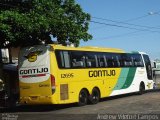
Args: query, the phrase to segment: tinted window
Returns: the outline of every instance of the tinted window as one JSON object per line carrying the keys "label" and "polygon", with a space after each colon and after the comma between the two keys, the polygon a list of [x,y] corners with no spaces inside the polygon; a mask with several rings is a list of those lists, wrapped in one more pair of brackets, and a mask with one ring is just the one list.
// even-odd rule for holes
{"label": "tinted window", "polygon": [[70,56],[68,51],[56,51],[56,56],[58,64],[58,67],[61,68],[70,68],[71,67],[70,64]]}
{"label": "tinted window", "polygon": [[72,68],[76,68],[85,67],[86,66],[85,63],[85,57],[83,53],[84,52],[76,51],[72,51],[71,54],[71,62]]}
{"label": "tinted window", "polygon": [[[94,52],[76,51],[70,51],[60,50],[56,50],[56,56],[59,68],[94,68],[98,67],[100,68],[109,67],[113,68],[114,67],[143,67],[144,65],[142,60],[142,56],[139,54],[134,54],[128,53],[130,54],[124,53],[108,53]],[[147,63],[150,61],[146,59],[145,58],[145,62]]]}
{"label": "tinted window", "polygon": [[98,67],[98,65],[96,53],[90,52],[86,52],[85,56],[86,54],[86,66],[89,67],[93,67],[91,68]]}
{"label": "tinted window", "polygon": [[133,61],[131,55],[132,54],[122,54],[122,59],[124,67],[133,67]]}
{"label": "tinted window", "polygon": [[120,58],[120,55],[118,54],[112,54],[113,66],[114,67],[120,67],[120,60],[119,62]]}
{"label": "tinted window", "polygon": [[114,65],[112,57],[112,54],[110,53],[106,53],[108,54],[105,54],[107,65],[107,67],[113,67]]}
{"label": "tinted window", "polygon": [[107,65],[105,55],[102,53],[97,53],[98,61],[99,67],[106,67]]}
{"label": "tinted window", "polygon": [[109,53],[105,54],[105,55],[107,63],[107,67],[120,67],[120,63],[119,58],[120,60],[120,56],[121,55],[112,53]]}
{"label": "tinted window", "polygon": [[143,67],[144,66],[143,63],[142,58],[140,54],[132,54],[132,56],[133,62],[135,67]]}

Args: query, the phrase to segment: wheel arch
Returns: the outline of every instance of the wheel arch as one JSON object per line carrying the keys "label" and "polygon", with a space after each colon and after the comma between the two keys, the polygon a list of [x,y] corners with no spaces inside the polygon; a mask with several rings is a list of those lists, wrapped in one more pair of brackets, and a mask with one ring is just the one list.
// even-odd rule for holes
{"label": "wheel arch", "polygon": [[142,86],[144,87],[145,90],[145,83],[142,81],[141,80],[139,87]]}

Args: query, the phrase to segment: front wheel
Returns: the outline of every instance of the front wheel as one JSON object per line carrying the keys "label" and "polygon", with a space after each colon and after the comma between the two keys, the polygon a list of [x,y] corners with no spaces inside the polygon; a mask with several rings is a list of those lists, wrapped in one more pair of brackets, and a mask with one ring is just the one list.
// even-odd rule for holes
{"label": "front wheel", "polygon": [[145,90],[145,85],[144,84],[140,84],[139,91],[139,95],[140,95],[144,94]]}
{"label": "front wheel", "polygon": [[79,106],[83,106],[87,104],[88,100],[88,95],[86,90],[82,89],[79,94],[79,100],[78,104]]}

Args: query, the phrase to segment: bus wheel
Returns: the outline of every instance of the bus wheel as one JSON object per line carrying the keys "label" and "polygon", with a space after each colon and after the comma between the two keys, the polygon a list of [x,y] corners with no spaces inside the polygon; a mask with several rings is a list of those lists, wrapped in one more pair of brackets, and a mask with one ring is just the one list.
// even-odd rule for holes
{"label": "bus wheel", "polygon": [[91,104],[97,104],[99,102],[100,98],[100,93],[98,89],[97,88],[93,88],[92,93],[90,97],[90,99],[89,99]]}
{"label": "bus wheel", "polygon": [[139,95],[140,95],[144,94],[145,90],[145,86],[144,83],[141,83],[139,87]]}
{"label": "bus wheel", "polygon": [[79,100],[78,104],[79,106],[83,106],[87,104],[88,100],[88,95],[86,90],[84,89],[82,89],[79,94]]}

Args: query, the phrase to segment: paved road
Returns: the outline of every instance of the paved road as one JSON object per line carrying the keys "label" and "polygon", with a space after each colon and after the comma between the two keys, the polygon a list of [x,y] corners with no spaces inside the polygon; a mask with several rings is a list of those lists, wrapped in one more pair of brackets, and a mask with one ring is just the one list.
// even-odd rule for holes
{"label": "paved road", "polygon": [[[87,119],[102,119],[106,118],[111,114],[138,114],[160,114],[160,89],[156,91],[148,92],[142,95],[130,94],[132,95],[126,95],[109,98],[102,99],[98,104],[92,105],[88,105],[81,107],[76,106],[76,104],[64,105],[41,106],[25,106],[19,107],[15,109],[9,110],[3,110],[2,113],[3,111],[1,118],[9,117],[21,119],[25,120],[48,119],[54,119],[52,120],[63,119],[68,120],[73,119],[71,120],[80,119],[84,120]],[[98,115],[107,115],[107,116],[101,117]],[[114,118],[111,119],[113,119],[117,116],[109,116]],[[152,116],[157,118],[159,116]],[[160,115],[159,118],[160,120]]]}

